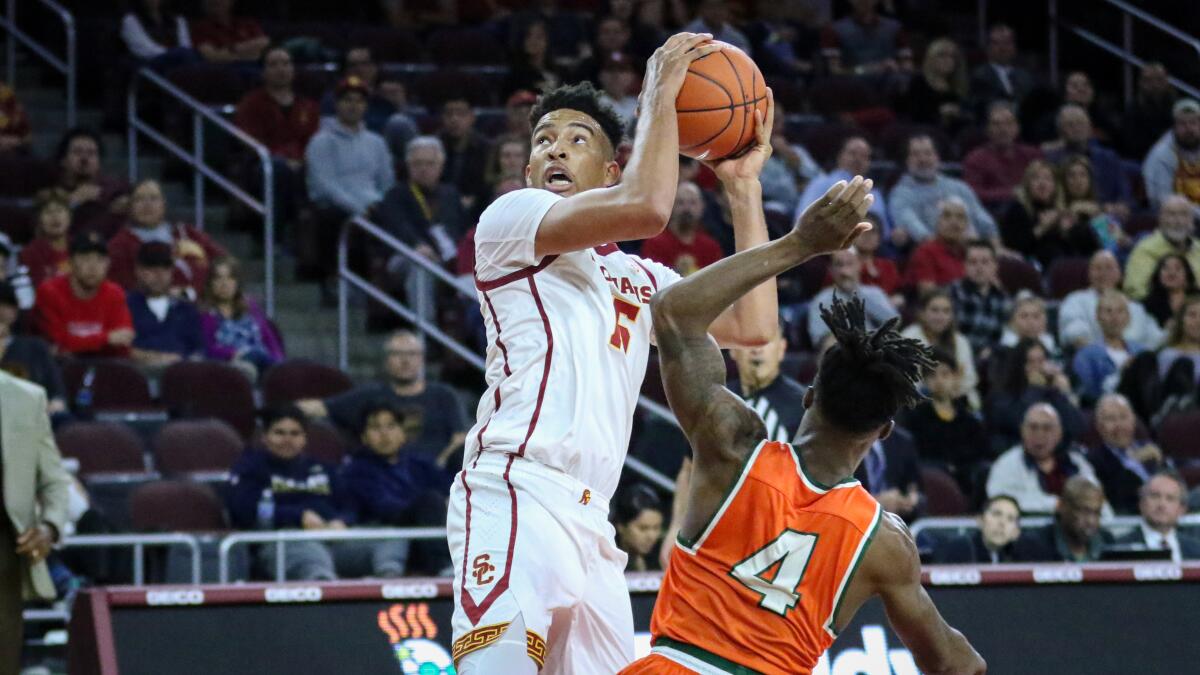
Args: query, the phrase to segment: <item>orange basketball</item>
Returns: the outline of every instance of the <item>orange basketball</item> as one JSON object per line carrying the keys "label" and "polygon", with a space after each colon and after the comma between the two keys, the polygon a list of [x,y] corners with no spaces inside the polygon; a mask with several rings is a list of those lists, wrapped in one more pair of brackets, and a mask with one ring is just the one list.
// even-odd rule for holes
{"label": "orange basketball", "polygon": [[714,160],[736,155],[752,145],[755,139],[755,108],[765,116],[767,111],[766,85],[760,70],[747,54],[735,46],[718,41],[724,48],[692,61],[676,103],[681,154],[697,159]]}

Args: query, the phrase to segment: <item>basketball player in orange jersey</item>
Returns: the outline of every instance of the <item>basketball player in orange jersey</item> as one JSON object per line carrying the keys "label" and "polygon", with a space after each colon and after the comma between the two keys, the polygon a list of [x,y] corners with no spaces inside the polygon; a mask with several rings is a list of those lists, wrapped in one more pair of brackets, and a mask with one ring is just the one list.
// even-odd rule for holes
{"label": "basketball player in orange jersey", "polygon": [[898,408],[919,401],[918,383],[932,362],[927,348],[896,333],[894,321],[867,333],[861,299],[820,309],[837,342],[822,357],[814,386],[804,396],[806,411],[794,446],[767,440],[765,424],[741,399],[724,387],[727,372],[719,350],[707,333],[711,322],[740,296],[816,253],[845,248],[871,225],[860,222],[869,207],[871,182],[856,178],[848,185],[842,181],[806,210],[796,228],[786,236],[709,266],[654,296],[651,307],[667,397],[696,454],[686,510],[652,618],[653,653],[622,670],[623,674],[730,673],[807,674],[867,598],[880,595],[893,627],[912,652],[922,672],[967,675],[985,673],[985,663],[961,634],[946,624],[921,585],[918,555],[910,533],[899,519],[886,512],[852,476],[874,441],[890,434]]}

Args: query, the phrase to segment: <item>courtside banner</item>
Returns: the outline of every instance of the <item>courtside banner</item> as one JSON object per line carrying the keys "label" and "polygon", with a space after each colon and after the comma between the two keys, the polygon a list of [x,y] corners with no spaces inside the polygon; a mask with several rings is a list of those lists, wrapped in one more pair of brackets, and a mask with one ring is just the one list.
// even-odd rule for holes
{"label": "courtside banner", "polygon": [[[400,673],[408,675],[452,675],[450,621],[453,610],[450,581],[442,579],[407,579],[390,581],[99,588],[81,593],[71,619],[70,673],[113,675],[219,673]],[[1200,565],[1142,564],[947,566],[925,567],[924,578],[929,592],[948,622],[963,631],[988,661],[990,673],[1193,673],[1200,660],[1200,642],[1194,639],[1195,611],[1200,605]],[[888,627],[878,601],[863,608],[814,670],[814,675],[918,675],[913,657]],[[649,650],[649,623],[660,579],[657,573],[628,574],[639,655]],[[1153,649],[1145,643],[1153,635]]]}

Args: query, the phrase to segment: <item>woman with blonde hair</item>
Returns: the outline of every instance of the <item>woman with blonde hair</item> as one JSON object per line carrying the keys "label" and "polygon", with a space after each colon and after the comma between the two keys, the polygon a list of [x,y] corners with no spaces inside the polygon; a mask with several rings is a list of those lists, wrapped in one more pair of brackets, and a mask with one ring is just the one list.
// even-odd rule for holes
{"label": "woman with blonde hair", "polygon": [[[1128,248],[1131,243],[1129,236],[1124,232],[1116,218],[1104,211],[1097,192],[1094,169],[1091,162],[1087,157],[1076,155],[1066,159],[1060,167],[1064,201],[1065,207],[1080,225],[1087,225],[1095,234],[1095,246],[1115,252],[1122,248]],[[1090,244],[1090,240],[1086,238],[1081,229],[1079,235],[1079,243]]]}
{"label": "woman with blonde hair", "polygon": [[958,45],[948,38],[939,38],[930,43],[926,50],[920,74],[912,78],[908,89],[898,103],[901,112],[914,122],[936,126],[953,135],[970,121],[966,109],[967,87],[967,74],[965,61]]}
{"label": "woman with blonde hair", "polygon": [[1005,247],[1023,255],[1031,257],[1035,254],[1040,240],[1048,232],[1059,227],[1063,212],[1064,199],[1054,166],[1045,160],[1039,159],[1031,162],[1026,168],[1020,184],[1014,191],[1014,198],[1005,209],[999,224],[1002,241]]}

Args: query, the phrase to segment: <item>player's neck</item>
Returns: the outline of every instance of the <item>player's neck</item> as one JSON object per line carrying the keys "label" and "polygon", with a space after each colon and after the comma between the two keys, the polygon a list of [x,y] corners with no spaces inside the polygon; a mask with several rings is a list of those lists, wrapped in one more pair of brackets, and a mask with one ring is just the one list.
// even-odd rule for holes
{"label": "player's neck", "polygon": [[834,485],[852,476],[870,448],[870,444],[864,444],[848,439],[841,435],[833,435],[826,433],[802,422],[793,446],[802,458],[806,472],[811,479],[825,485]]}

